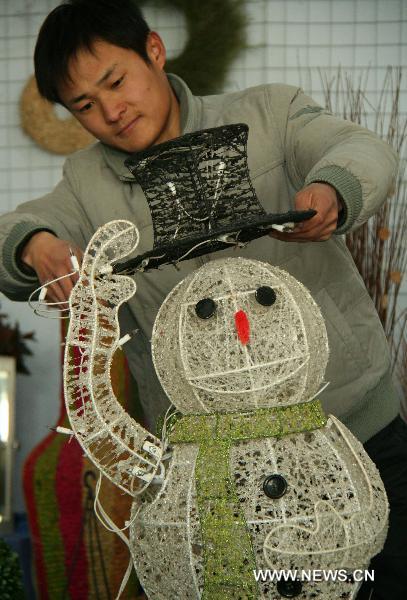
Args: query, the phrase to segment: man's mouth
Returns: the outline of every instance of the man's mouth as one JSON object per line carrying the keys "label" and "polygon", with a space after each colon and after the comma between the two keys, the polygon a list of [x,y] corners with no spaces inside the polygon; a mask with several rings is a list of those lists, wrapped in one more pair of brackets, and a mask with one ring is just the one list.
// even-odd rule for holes
{"label": "man's mouth", "polygon": [[124,137],[128,135],[132,130],[135,124],[138,120],[140,117],[138,116],[132,120],[123,127],[117,134],[118,136],[122,136]]}

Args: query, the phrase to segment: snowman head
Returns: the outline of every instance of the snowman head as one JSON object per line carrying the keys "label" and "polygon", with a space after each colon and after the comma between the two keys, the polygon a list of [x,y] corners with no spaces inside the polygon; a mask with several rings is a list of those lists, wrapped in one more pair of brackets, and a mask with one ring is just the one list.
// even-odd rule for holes
{"label": "snowman head", "polygon": [[245,411],[276,406],[286,406],[308,400],[317,392],[322,382],[328,358],[328,349],[326,329],[319,309],[306,288],[287,273],[266,263],[242,258],[228,258],[209,262],[188,276],[175,287],[163,302],[155,321],[152,338],[152,351],[154,364],[161,384],[172,402],[183,414]]}

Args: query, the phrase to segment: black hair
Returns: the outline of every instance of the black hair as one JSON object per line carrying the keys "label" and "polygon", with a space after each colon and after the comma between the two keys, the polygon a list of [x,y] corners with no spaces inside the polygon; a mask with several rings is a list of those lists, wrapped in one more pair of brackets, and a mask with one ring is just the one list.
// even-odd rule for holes
{"label": "black hair", "polygon": [[66,0],[49,13],[39,31],[34,53],[35,76],[40,94],[49,101],[63,104],[59,96],[58,87],[69,79],[69,62],[82,49],[92,50],[92,46],[96,40],[101,40],[120,47],[133,50],[146,62],[150,63],[146,49],[146,43],[150,30],[139,8],[134,0]]}

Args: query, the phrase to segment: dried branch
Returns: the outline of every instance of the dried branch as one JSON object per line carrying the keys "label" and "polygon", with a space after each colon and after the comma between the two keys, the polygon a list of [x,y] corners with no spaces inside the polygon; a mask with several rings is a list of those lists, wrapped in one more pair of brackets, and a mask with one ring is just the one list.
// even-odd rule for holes
{"label": "dried branch", "polygon": [[400,156],[400,165],[394,188],[379,212],[374,215],[363,225],[347,235],[347,244],[379,315],[390,347],[393,370],[399,379],[403,392],[407,394],[407,310],[401,306],[400,292],[407,265],[407,245],[406,241],[407,221],[407,190],[406,171],[407,119],[400,109],[400,93],[402,86],[403,71],[401,67],[388,67],[376,103],[367,89],[369,70],[363,70],[356,78],[338,67],[336,73],[328,79],[328,74],[320,70],[319,74],[322,84],[327,109],[341,117],[363,125],[376,132],[380,137],[388,142]]}

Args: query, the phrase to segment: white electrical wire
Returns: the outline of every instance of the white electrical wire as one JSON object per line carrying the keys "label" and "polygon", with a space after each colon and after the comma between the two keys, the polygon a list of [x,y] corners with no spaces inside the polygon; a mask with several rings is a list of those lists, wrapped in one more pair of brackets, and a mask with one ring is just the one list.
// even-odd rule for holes
{"label": "white electrical wire", "polygon": [[[109,516],[104,509],[99,498],[102,478],[102,474],[100,471],[98,481],[96,486],[96,490],[94,502],[94,510],[96,516],[105,529],[119,536],[129,549],[131,551],[129,538],[123,533],[125,531],[134,523],[143,505],[142,506],[141,502],[130,521],[126,521],[124,527],[119,528]],[[133,558],[130,556],[129,564],[124,575],[118,592],[115,600],[119,599],[125,588],[133,568]],[[135,495],[139,495],[144,492],[151,482],[151,481],[140,488]],[[163,479],[165,475],[165,469],[161,462],[160,466],[164,472]]]}
{"label": "white electrical wire", "polygon": [[[69,301],[55,302],[45,302],[45,297],[49,286],[63,279],[68,278],[78,273],[76,270],[69,273],[49,281],[48,281],[37,288],[31,293],[28,299],[28,304],[29,306],[37,316],[54,319],[65,319],[69,318],[69,314],[64,316],[59,313],[69,312],[69,306],[65,307],[61,305],[69,305]],[[57,306],[62,307],[52,312],[51,314],[49,308]],[[34,300],[34,295],[38,293],[38,299]],[[58,313],[58,316],[53,316],[53,313]],[[34,302],[38,303],[35,306]]]}
{"label": "white electrical wire", "polygon": [[[109,531],[114,533],[119,536],[129,549],[130,550],[130,542],[128,537],[122,532],[125,530],[132,524],[138,515],[142,505],[140,504],[131,521],[126,523],[124,528],[120,528],[116,525],[103,508],[99,498],[102,477],[102,473],[99,473],[99,478],[96,487],[96,491],[94,503],[94,509],[96,516],[101,524]],[[133,559],[130,552],[130,558],[128,566],[124,575],[118,592],[115,600],[119,599],[127,584],[133,568]]]}
{"label": "white electrical wire", "polygon": [[[69,318],[69,314],[62,317],[61,313],[69,312],[69,306],[61,307],[63,305],[69,305],[69,301],[55,302],[44,302],[46,297],[49,286],[63,279],[71,277],[80,272],[80,267],[78,259],[71,248],[69,247],[70,259],[73,271],[57,278],[48,281],[37,288],[31,293],[28,299],[28,305],[36,315],[45,318],[56,319],[60,319],[60,320]],[[38,291],[37,305],[33,306],[33,297]],[[56,306],[60,307],[52,312],[51,315],[49,309]],[[58,316],[53,316],[56,312]]]}

